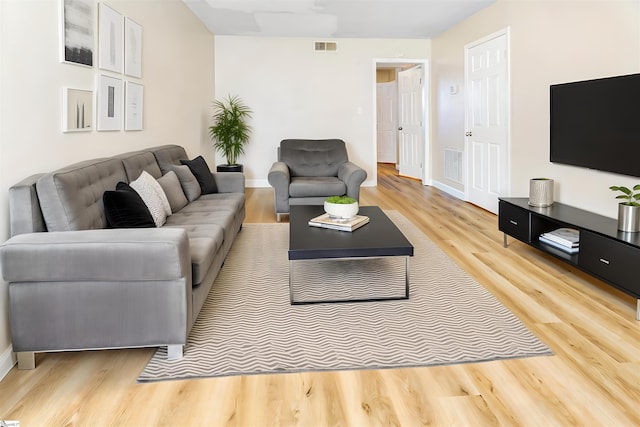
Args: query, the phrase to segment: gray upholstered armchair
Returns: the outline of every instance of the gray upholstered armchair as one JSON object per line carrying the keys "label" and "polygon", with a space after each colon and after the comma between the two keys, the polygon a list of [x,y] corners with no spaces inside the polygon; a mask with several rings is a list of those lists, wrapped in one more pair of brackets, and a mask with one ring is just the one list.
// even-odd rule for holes
{"label": "gray upholstered armchair", "polygon": [[279,222],[282,214],[288,214],[290,205],[300,204],[313,205],[322,204],[328,196],[337,195],[347,195],[359,201],[360,186],[367,177],[366,171],[348,160],[347,150],[344,141],[339,139],[314,140],[298,139],[286,139],[281,142],[278,151],[278,161],[273,164],[268,175],[268,180],[275,190],[275,211]]}

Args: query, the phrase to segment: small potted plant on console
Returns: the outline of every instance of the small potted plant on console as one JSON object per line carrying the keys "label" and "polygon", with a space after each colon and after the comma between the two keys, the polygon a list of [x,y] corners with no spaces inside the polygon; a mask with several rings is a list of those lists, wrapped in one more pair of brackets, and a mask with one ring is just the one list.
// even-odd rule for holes
{"label": "small potted plant on console", "polygon": [[636,184],[632,189],[624,186],[612,186],[608,188],[613,191],[618,191],[623,193],[615,197],[626,201],[619,203],[618,216],[618,229],[627,232],[636,232],[640,231],[640,203],[637,201],[640,200],[640,184]]}

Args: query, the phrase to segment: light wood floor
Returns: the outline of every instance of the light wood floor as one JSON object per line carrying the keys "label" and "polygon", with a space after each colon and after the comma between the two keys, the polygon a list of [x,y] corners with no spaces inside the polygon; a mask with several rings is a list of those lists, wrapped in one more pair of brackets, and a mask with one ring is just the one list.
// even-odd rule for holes
{"label": "light wood floor", "polygon": [[[135,379],[153,353],[151,349],[58,353],[37,355],[37,368],[32,371],[11,371],[0,383],[0,419],[20,420],[23,426],[62,425],[207,425],[257,426],[278,425],[325,426],[429,425],[616,426],[640,426],[640,322],[635,321],[635,300],[531,248],[510,239],[509,248],[503,248],[496,216],[410,179],[398,178],[389,166],[381,165],[377,188],[363,188],[361,203],[399,210],[511,310],[554,351],[554,356],[484,363],[423,368],[268,375],[136,384]],[[272,189],[247,189],[247,222],[274,222]]]}

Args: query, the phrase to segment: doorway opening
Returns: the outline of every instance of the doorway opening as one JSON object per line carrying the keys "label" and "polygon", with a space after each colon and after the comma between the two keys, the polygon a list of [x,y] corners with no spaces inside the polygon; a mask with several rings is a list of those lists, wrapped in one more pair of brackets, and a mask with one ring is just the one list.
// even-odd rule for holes
{"label": "doorway opening", "polygon": [[374,132],[375,138],[373,150],[376,156],[376,163],[393,164],[399,175],[420,180],[426,186],[430,175],[430,154],[428,112],[429,73],[427,59],[395,59],[374,59]]}

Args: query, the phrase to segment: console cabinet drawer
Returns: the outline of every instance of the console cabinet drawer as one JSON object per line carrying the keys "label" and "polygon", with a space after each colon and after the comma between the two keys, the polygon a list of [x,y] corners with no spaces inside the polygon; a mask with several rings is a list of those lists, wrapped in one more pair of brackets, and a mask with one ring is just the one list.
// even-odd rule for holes
{"label": "console cabinet drawer", "polygon": [[580,234],[580,239],[579,266],[585,270],[595,274],[617,286],[626,290],[640,297],[640,277],[635,273],[640,262],[640,249],[624,244],[619,241],[609,238],[587,231],[582,230]]}
{"label": "console cabinet drawer", "polygon": [[526,242],[530,242],[529,233],[529,212],[505,202],[501,201],[499,203],[499,230],[522,241]]}

